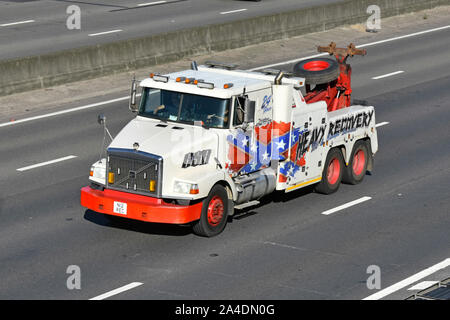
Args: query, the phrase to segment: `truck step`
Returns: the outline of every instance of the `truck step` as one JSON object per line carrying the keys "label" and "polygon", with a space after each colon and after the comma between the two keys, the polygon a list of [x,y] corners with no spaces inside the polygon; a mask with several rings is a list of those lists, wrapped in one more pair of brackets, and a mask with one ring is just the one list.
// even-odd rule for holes
{"label": "truck step", "polygon": [[235,209],[240,209],[238,210],[242,209],[252,206],[258,205],[260,202],[256,200],[252,200],[254,201],[251,201],[237,205],[234,206]]}

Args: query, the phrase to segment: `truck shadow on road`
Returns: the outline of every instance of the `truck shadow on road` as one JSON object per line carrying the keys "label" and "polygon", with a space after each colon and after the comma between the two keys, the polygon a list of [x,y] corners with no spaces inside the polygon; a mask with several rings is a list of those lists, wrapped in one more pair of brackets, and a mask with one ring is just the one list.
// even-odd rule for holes
{"label": "truck shadow on road", "polygon": [[[114,228],[152,235],[185,236],[193,233],[190,225],[177,225],[146,222],[108,215],[89,210],[85,210],[84,219],[88,221],[104,227]],[[256,215],[260,213],[260,208],[270,203],[284,203],[292,201],[296,199],[301,199],[301,197],[314,192],[313,186],[309,186],[289,193],[286,193],[281,191],[270,194],[260,199],[260,203],[257,205],[236,211],[233,217],[228,217],[228,222],[231,223],[235,220],[241,220]]]}
{"label": "truck shadow on road", "polygon": [[229,219],[229,222],[232,222],[232,220],[239,220],[247,218],[254,215],[258,214],[259,208],[264,206],[270,203],[275,203],[275,204],[288,202],[293,201],[296,199],[301,199],[301,197],[309,194],[314,193],[314,186],[308,186],[298,190],[287,193],[283,191],[277,191],[265,196],[259,200],[260,203],[254,206],[246,208],[240,210],[236,210],[236,211],[233,217]]}
{"label": "truck shadow on road", "polygon": [[128,219],[115,216],[111,216],[100,213],[90,210],[86,210],[84,215],[84,219],[91,222],[104,227],[108,227],[120,229],[142,233],[147,234],[159,235],[180,236],[184,236],[192,233],[190,226],[145,222],[141,221]]}

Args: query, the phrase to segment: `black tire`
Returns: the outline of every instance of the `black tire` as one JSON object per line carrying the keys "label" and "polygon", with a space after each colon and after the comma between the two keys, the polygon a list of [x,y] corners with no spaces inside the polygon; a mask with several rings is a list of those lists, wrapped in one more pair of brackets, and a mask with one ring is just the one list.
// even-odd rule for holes
{"label": "black tire", "polygon": [[358,184],[362,182],[366,173],[368,164],[370,160],[371,155],[369,153],[369,149],[366,142],[363,140],[358,140],[354,145],[351,153],[349,163],[348,161],[348,166],[344,169],[342,181],[345,183],[354,185]]}
{"label": "black tire", "polygon": [[310,59],[303,60],[295,64],[293,68],[293,72],[295,76],[301,77],[305,78],[305,83],[311,85],[315,85],[327,83],[331,82],[339,78],[339,72],[340,74],[338,62],[334,60],[329,58],[314,58]]}
{"label": "black tire", "polygon": [[[343,171],[345,165],[343,157],[341,151],[337,148],[332,148],[328,153],[324,166],[321,182],[316,185],[315,190],[316,192],[324,194],[330,194],[336,192],[339,188],[342,179]],[[338,168],[335,167],[338,166]]]}
{"label": "black tire", "polygon": [[207,198],[203,199],[202,211],[200,219],[193,224],[193,232],[199,236],[212,237],[221,233],[227,224],[229,205],[227,190],[221,185],[215,185],[211,190]]}

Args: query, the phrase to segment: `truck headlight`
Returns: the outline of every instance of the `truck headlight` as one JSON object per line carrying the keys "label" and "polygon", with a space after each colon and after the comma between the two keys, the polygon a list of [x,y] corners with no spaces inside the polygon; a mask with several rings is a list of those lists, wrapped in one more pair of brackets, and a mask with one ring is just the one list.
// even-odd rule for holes
{"label": "truck headlight", "polygon": [[188,182],[175,181],[174,186],[174,192],[178,193],[193,194],[197,194],[199,193],[199,189],[197,184],[187,183]]}
{"label": "truck headlight", "polygon": [[89,179],[97,183],[104,185],[106,184],[106,159],[102,159],[95,163],[91,166]]}

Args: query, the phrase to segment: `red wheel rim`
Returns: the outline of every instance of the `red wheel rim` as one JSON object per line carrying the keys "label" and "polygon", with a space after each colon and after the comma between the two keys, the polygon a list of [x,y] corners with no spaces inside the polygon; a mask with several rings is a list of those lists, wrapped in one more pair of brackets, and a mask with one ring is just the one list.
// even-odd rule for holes
{"label": "red wheel rim", "polygon": [[355,175],[357,176],[361,175],[364,169],[365,165],[365,153],[364,151],[360,149],[355,154],[353,158],[352,168]]}
{"label": "red wheel rim", "polygon": [[312,71],[320,71],[329,68],[329,63],[325,61],[321,61],[319,60],[317,61],[312,61],[305,63],[303,67],[305,70]]}
{"label": "red wheel rim", "polygon": [[224,213],[224,205],[222,199],[218,196],[214,196],[210,201],[208,207],[207,213],[208,223],[212,226],[217,226],[221,221],[223,217]]}
{"label": "red wheel rim", "polygon": [[327,179],[330,185],[331,184],[332,185],[336,184],[339,178],[340,174],[340,163],[338,159],[337,158],[333,158],[329,165],[327,169]]}

